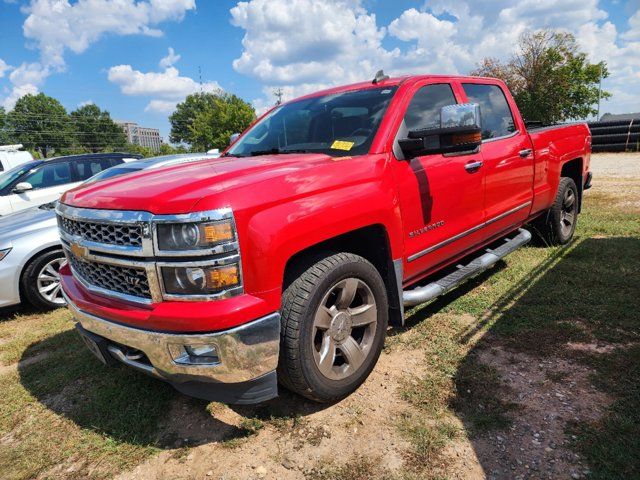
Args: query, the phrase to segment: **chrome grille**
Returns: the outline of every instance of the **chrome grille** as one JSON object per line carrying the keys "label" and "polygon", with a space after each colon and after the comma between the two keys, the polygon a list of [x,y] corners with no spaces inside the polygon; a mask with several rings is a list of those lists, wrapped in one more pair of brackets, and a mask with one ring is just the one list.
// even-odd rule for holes
{"label": "chrome grille", "polygon": [[142,247],[142,226],[138,224],[125,224],[103,223],[75,220],[59,216],[59,225],[65,232],[82,238],[94,242],[111,245]]}
{"label": "chrome grille", "polygon": [[151,292],[146,272],[143,268],[128,267],[95,262],[87,262],[79,259],[69,252],[69,259],[71,267],[76,274],[85,282],[92,286],[111,291],[123,294],[146,299],[151,299]]}

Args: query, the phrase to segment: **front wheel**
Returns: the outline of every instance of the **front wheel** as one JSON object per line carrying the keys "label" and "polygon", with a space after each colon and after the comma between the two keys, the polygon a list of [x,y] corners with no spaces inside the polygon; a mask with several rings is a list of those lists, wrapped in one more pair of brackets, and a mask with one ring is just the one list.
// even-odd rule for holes
{"label": "front wheel", "polygon": [[385,285],[377,269],[364,258],[350,253],[337,253],[323,258],[298,276],[285,291],[283,300],[280,357],[278,372],[279,380],[286,388],[315,401],[322,402],[333,402],[345,397],[357,389],[368,376],[377,362],[384,342],[388,320],[388,307]]}
{"label": "front wheel", "polygon": [[24,271],[21,278],[21,291],[26,300],[34,307],[40,310],[46,310],[64,306],[66,302],[62,294],[59,275],[59,270],[65,259],[62,249],[45,252],[40,254],[31,261]]}

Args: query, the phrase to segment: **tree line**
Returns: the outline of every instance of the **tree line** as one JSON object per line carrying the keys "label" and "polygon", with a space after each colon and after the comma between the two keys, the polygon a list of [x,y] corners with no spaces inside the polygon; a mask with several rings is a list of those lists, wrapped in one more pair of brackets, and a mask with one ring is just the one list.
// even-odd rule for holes
{"label": "tree line", "polygon": [[213,148],[223,149],[228,145],[230,136],[247,128],[256,118],[255,111],[250,104],[232,94],[200,92],[187,96],[170,117],[171,129],[170,140],[177,145],[162,144],[158,153],[146,147],[127,143],[127,138],[122,128],[112,120],[109,112],[94,104],[83,105],[69,113],[58,100],[43,93],[26,95],[20,98],[9,113],[0,106],[0,144],[21,144],[37,156],[44,158],[48,156],[90,152],[126,151],[147,156],[189,152],[204,152]]}

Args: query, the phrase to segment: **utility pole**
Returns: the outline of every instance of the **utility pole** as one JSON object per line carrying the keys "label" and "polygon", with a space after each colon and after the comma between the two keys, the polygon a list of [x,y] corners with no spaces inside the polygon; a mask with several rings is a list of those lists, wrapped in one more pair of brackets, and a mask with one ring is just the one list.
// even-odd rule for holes
{"label": "utility pole", "polygon": [[280,105],[282,102],[283,92],[281,88],[276,88],[273,93],[276,98],[276,105]]}
{"label": "utility pole", "polygon": [[200,89],[200,93],[203,93],[203,88],[202,73],[201,66],[198,66],[199,78]]}
{"label": "utility pole", "polygon": [[600,108],[602,84],[602,63],[600,63],[599,68],[600,77],[599,80],[598,101],[597,116],[596,121],[599,121],[600,117]]}

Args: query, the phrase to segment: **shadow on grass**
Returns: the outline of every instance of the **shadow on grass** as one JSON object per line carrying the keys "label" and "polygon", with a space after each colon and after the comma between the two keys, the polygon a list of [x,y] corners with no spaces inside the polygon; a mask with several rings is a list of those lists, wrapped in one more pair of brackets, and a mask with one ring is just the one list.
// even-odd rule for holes
{"label": "shadow on grass", "polygon": [[[281,389],[281,396],[269,402],[255,406],[232,406],[246,420],[238,426],[221,421],[209,412],[209,402],[193,399],[180,394],[169,385],[123,366],[107,367],[98,362],[88,351],[75,330],[68,330],[28,346],[18,367],[21,383],[35,398],[52,411],[73,421],[81,428],[91,430],[117,441],[135,445],[173,448],[225,441],[248,436],[256,432],[251,421],[282,420],[306,415],[325,407],[305,400]],[[37,356],[40,360],[33,362],[28,360]]]}
{"label": "shadow on grass", "polygon": [[[579,238],[567,251],[558,250],[494,303],[488,314],[462,332],[458,341],[465,343],[477,332],[486,328],[488,332],[472,349],[458,367],[455,377],[457,393],[452,404],[461,414],[467,430],[473,434],[492,429],[504,429],[508,424],[511,405],[500,400],[505,388],[495,371],[478,361],[478,353],[498,345],[515,352],[523,352],[541,359],[548,357],[563,357],[594,369],[592,381],[597,388],[613,397],[613,403],[596,423],[570,424],[570,433],[577,434],[573,448],[580,452],[590,465],[592,478],[640,478],[640,344],[640,239],[630,237]],[[612,345],[616,348],[608,352],[582,352],[578,354],[566,348],[567,341]],[[494,455],[477,448],[476,453],[487,473],[496,466]],[[505,466],[516,464],[521,453],[507,448]],[[544,430],[545,426],[525,417],[518,420],[531,423],[533,431]],[[526,411],[517,410],[518,417],[526,416]]]}

